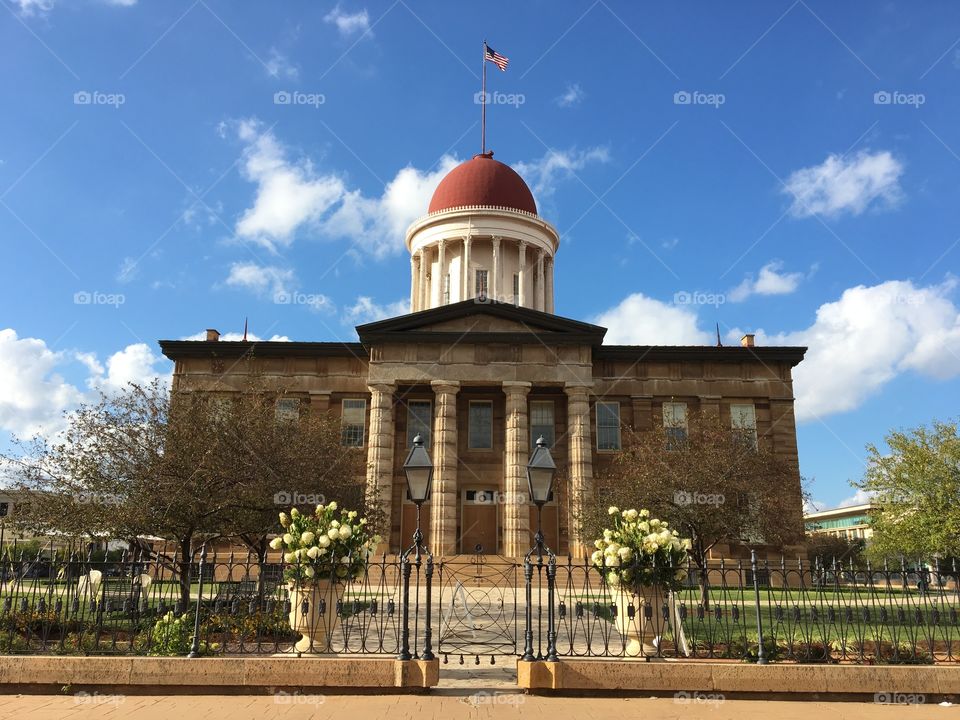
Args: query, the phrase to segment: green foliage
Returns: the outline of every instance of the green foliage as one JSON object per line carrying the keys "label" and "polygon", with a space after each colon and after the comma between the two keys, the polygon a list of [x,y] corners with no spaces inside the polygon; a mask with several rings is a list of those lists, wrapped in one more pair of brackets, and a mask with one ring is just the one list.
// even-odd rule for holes
{"label": "green foliage", "polygon": [[854,485],[871,493],[877,506],[870,521],[874,532],[868,553],[875,558],[906,556],[910,558],[960,555],[960,440],[957,423],[935,422],[930,427],[922,426],[904,431],[892,431],[885,439],[889,452],[868,444],[868,467],[862,481]]}
{"label": "green foliage", "polygon": [[[151,631],[149,654],[153,656],[185,656],[190,652],[193,638],[194,618],[193,613],[185,613],[178,617],[172,611],[159,618]],[[208,642],[200,642],[200,655],[208,654],[212,649]]]}

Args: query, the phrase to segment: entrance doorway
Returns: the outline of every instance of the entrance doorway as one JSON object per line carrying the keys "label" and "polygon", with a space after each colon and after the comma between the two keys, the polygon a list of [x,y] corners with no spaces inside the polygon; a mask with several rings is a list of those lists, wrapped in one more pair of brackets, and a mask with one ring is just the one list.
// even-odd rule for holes
{"label": "entrance doorway", "polygon": [[463,490],[461,496],[461,515],[460,552],[464,554],[476,553],[498,554],[498,506],[497,502],[499,494],[495,488],[476,489]]}

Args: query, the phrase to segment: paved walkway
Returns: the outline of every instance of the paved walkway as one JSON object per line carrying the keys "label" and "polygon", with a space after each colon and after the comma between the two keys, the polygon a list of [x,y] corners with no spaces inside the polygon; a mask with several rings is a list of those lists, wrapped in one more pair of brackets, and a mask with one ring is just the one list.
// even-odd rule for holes
{"label": "paved walkway", "polygon": [[431,695],[301,696],[92,696],[80,697],[18,696],[0,697],[0,720],[71,720],[129,718],[140,720],[273,720],[376,719],[403,720],[517,718],[528,720],[608,720],[621,717],[690,720],[770,720],[892,720],[899,718],[930,720],[960,718],[960,706],[944,707],[929,704],[901,706],[866,703],[839,703],[726,700],[719,698],[575,698],[530,696],[499,689],[488,690],[437,689]]}

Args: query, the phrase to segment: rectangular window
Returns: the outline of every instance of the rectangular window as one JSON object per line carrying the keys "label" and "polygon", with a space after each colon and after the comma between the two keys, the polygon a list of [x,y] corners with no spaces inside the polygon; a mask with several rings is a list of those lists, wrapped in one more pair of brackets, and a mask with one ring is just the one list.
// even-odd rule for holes
{"label": "rectangular window", "polygon": [[420,435],[426,448],[430,448],[432,423],[432,402],[428,400],[409,400],[407,404],[407,448],[411,447],[416,436]]}
{"label": "rectangular window", "polygon": [[687,437],[688,426],[687,423],[687,407],[685,403],[673,402],[665,402],[663,405],[663,425],[666,431],[668,442],[668,449],[673,449],[676,445],[685,441]]}
{"label": "rectangular window", "polygon": [[0,518],[9,516],[9,502],[0,502]]}
{"label": "rectangular window", "polygon": [[518,305],[520,301],[520,276],[517,272],[513,276],[513,301],[515,305]]}
{"label": "rectangular window", "polygon": [[621,445],[620,428],[620,404],[616,402],[596,402],[597,445],[597,450],[620,450]]}
{"label": "rectangular window", "polygon": [[530,408],[531,452],[540,436],[544,438],[548,447],[553,448],[555,441],[554,401],[550,401],[531,401]]}
{"label": "rectangular window", "polygon": [[468,448],[473,449],[492,449],[492,439],[493,435],[492,422],[492,403],[488,401],[470,401],[469,406],[468,429]]}
{"label": "rectangular window", "polygon": [[296,398],[287,398],[277,398],[275,409],[275,419],[279,422],[290,422],[298,420],[300,415],[300,400]]}
{"label": "rectangular window", "polygon": [[364,443],[366,411],[366,399],[343,399],[342,404],[341,427],[341,444],[350,447],[362,447]]}
{"label": "rectangular window", "polygon": [[757,444],[757,431],[755,407],[753,404],[733,404],[730,406],[731,418],[731,427],[736,436],[740,437],[743,441],[752,447],[756,448]]}
{"label": "rectangular window", "polygon": [[482,299],[488,297],[488,270],[478,269],[476,272],[476,291],[475,296]]}

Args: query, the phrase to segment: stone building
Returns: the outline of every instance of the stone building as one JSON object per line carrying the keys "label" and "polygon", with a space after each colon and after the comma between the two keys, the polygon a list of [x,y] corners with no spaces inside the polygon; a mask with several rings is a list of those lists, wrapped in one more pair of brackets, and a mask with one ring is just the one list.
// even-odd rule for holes
{"label": "stone building", "polygon": [[[204,341],[161,341],[162,352],[175,362],[175,389],[231,392],[243,387],[241,358],[253,355],[259,371],[287,388],[280,412],[333,412],[341,416],[343,443],[367,448],[367,491],[378,498],[389,520],[391,552],[410,543],[416,508],[407,501],[402,463],[415,435],[424,436],[435,466],[433,497],[424,508],[425,536],[434,555],[479,551],[521,557],[530,547],[533,506],[527,500],[525,468],[533,442],[542,435],[551,446],[560,471],[554,497],[544,510],[544,534],[549,545],[558,552],[577,551],[575,518],[578,504],[593,501],[593,473],[620,449],[622,426],[645,428],[664,422],[682,432],[689,411],[713,412],[736,429],[754,433],[798,467],[791,373],[806,352],[804,347],[757,347],[748,335],[739,347],[603,345],[605,328],[554,315],[554,260],[561,241],[555,228],[538,214],[533,196],[519,174],[487,153],[456,166],[438,185],[425,215],[410,226],[405,237],[411,260],[411,313],[356,327],[360,342],[224,342],[213,329]],[[784,488],[800,501],[799,469],[795,488]]]}

